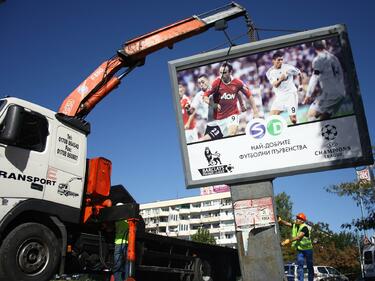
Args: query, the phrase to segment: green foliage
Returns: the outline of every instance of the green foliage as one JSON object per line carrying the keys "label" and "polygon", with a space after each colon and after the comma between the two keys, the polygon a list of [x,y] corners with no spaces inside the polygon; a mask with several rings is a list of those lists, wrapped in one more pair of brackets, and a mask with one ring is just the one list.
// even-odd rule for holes
{"label": "green foliage", "polygon": [[290,221],[292,218],[292,210],[293,204],[290,199],[290,196],[288,195],[284,192],[281,193],[276,195],[275,198],[276,207],[277,215],[285,220]]}
{"label": "green foliage", "polygon": [[198,228],[197,232],[191,236],[191,240],[195,242],[197,242],[209,244],[215,245],[216,243],[216,242],[212,234],[211,235],[208,229],[200,228]]}
{"label": "green foliage", "polygon": [[[284,192],[280,193],[275,196],[275,200],[277,216],[282,218],[283,220],[288,221],[292,221],[292,210],[293,204],[290,199],[290,196],[288,195]],[[295,260],[295,251],[290,247],[283,247],[283,256],[284,262],[294,262]],[[291,229],[289,228],[284,226],[280,226],[280,232],[281,240],[283,240],[289,238],[291,233]]]}
{"label": "green foliage", "polygon": [[[325,224],[327,227],[324,232],[318,232],[317,229],[313,230],[312,234],[314,242],[314,264],[322,264],[334,267],[340,271],[345,274],[359,274],[360,268],[357,244],[356,243],[356,238],[354,234],[349,232],[344,231],[339,233],[334,233],[328,229],[328,225]],[[326,234],[330,232],[330,235]]]}
{"label": "green foliage", "polygon": [[354,219],[353,221],[342,225],[343,228],[352,229],[350,228],[354,227],[360,230],[367,229],[375,229],[375,190],[371,183],[367,182],[350,182],[346,183],[342,183],[337,185],[332,185],[325,188],[327,192],[335,194],[341,197],[344,196],[351,197],[356,204],[360,206],[362,200],[363,206],[367,212],[368,215],[363,218]]}

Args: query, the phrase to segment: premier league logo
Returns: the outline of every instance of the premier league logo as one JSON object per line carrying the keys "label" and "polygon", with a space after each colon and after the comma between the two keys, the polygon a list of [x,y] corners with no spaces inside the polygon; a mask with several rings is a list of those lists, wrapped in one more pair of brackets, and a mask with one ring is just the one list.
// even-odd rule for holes
{"label": "premier league logo", "polygon": [[337,136],[338,135],[337,128],[333,125],[328,124],[324,126],[323,126],[321,130],[321,134],[323,138],[329,141],[330,141],[334,140]]}
{"label": "premier league logo", "polygon": [[220,158],[220,153],[217,152],[217,151],[214,153],[212,153],[209,147],[206,147],[205,150],[205,156],[209,166],[214,166],[220,164],[222,164]]}
{"label": "premier league logo", "polygon": [[210,148],[206,147],[204,150],[204,155],[207,161],[208,165],[208,167],[199,169],[198,170],[202,176],[209,176],[226,173],[230,173],[233,171],[234,167],[230,164],[222,164],[221,157],[220,153],[217,151],[213,152],[212,153]]}

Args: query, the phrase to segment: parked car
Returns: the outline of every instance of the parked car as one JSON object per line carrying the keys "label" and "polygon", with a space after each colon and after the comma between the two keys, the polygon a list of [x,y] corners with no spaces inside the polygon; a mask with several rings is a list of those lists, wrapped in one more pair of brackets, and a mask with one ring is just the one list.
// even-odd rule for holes
{"label": "parked car", "polygon": [[370,280],[375,280],[375,245],[372,244],[364,246],[363,255],[365,279],[363,279],[367,281]]}
{"label": "parked car", "polygon": [[[314,266],[314,281],[346,281],[350,280],[346,276],[342,274],[336,269],[332,267],[328,266]],[[298,278],[297,271],[297,264],[293,263],[289,263],[291,264],[286,264],[284,267],[285,276],[286,276],[288,281],[298,281],[297,276]],[[308,281],[307,268],[308,267],[304,266],[304,281]]]}

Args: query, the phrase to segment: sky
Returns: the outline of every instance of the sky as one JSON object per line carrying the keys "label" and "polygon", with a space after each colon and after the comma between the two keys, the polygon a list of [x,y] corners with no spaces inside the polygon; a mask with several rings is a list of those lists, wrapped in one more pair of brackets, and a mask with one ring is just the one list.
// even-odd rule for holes
{"label": "sky", "polygon": [[[56,111],[67,95],[73,90],[104,61],[113,56],[123,43],[133,38],[189,17],[224,5],[229,3],[221,0],[201,1],[196,0],[184,1],[67,0],[63,1],[38,0],[30,1],[8,0],[0,5],[0,96],[13,96],[33,102]],[[137,69],[122,81],[121,85],[96,107],[86,119],[92,124],[88,142],[88,158],[102,156],[112,160],[112,184],[123,184],[138,202],[143,203],[199,195],[199,189],[186,189],[175,112],[173,106],[171,85],[168,68],[169,61],[205,52],[227,42],[223,32],[211,30],[176,44],[172,50],[164,49],[148,56],[145,65]],[[359,1],[321,0],[306,2],[292,0],[286,1],[242,1],[237,2],[246,8],[256,27],[263,29],[292,30],[307,30],[342,23],[347,25],[371,140],[375,137],[374,125],[375,113],[372,108],[375,103],[375,97],[373,93],[373,65],[375,61],[375,39],[373,35],[375,2],[370,0]],[[294,213],[304,212],[311,222],[327,222],[333,231],[340,231],[340,225],[360,216],[360,209],[351,199],[338,197],[325,191],[325,187],[343,182],[354,181],[356,177],[354,167],[338,170],[277,178],[273,182],[275,195],[283,191],[291,197]],[[244,20],[240,18],[229,22],[228,33],[232,38],[245,34],[246,28]],[[285,31],[259,31],[260,40],[287,34]],[[248,43],[246,36],[234,42],[238,44]]]}

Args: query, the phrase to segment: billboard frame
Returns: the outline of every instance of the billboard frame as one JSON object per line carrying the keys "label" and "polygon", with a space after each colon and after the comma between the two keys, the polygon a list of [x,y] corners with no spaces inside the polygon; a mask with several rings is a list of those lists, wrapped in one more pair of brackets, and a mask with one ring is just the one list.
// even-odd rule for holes
{"label": "billboard frame", "polygon": [[[373,163],[373,158],[372,151],[363,104],[361,97],[357,76],[347,32],[345,25],[334,25],[317,29],[282,36],[242,45],[215,51],[175,60],[168,62],[171,80],[174,106],[176,113],[177,121],[179,132],[179,138],[182,155],[186,186],[189,188],[220,184],[229,184],[270,180],[280,176],[284,176],[344,168],[363,165],[369,165]],[[178,91],[178,81],[177,72],[190,69],[201,66],[225,61],[263,52],[275,50],[282,48],[315,41],[331,38],[337,36],[339,39],[342,47],[343,61],[343,66],[346,70],[347,79],[352,81],[349,85],[349,93],[353,102],[354,112],[358,129],[362,156],[353,158],[336,160],[326,162],[301,165],[297,169],[294,167],[289,167],[258,172],[254,172],[238,175],[226,176],[213,179],[193,180],[190,168],[189,158],[182,117],[180,113],[180,105]]]}

